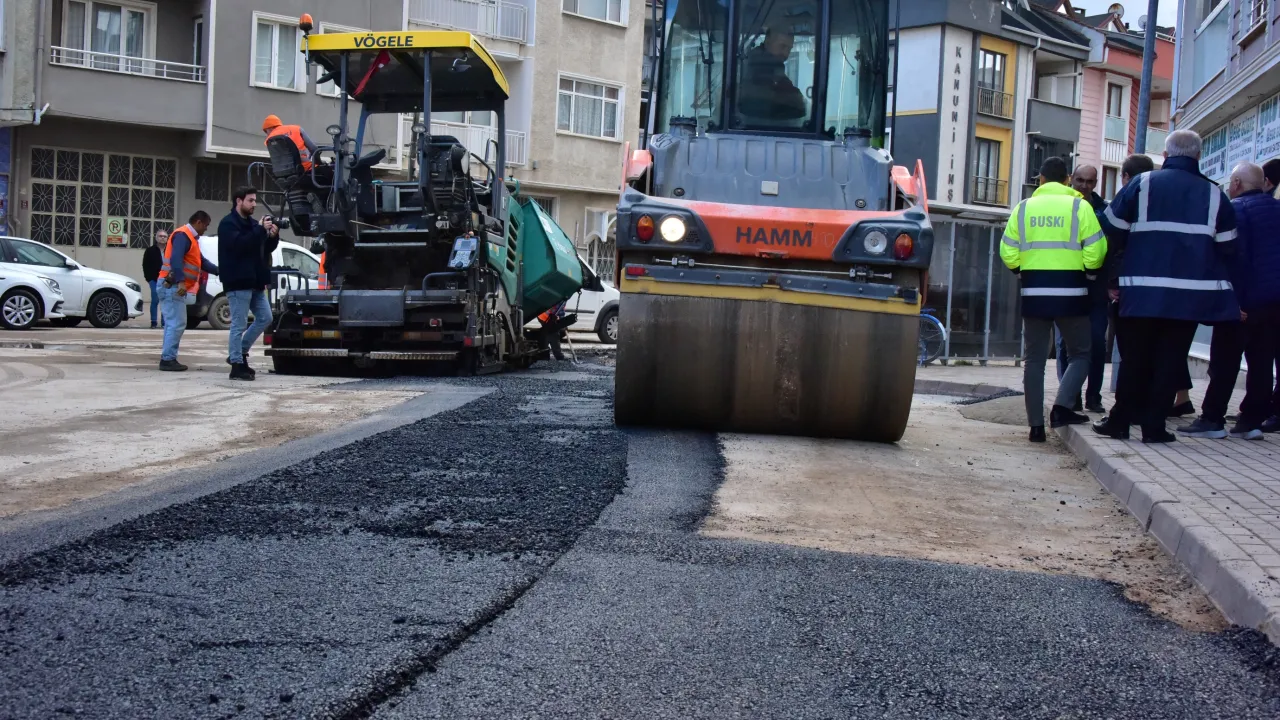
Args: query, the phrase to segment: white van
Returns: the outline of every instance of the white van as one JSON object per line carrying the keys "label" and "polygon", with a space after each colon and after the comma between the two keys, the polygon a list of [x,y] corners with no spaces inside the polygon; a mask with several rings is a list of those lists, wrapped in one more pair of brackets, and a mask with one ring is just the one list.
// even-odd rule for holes
{"label": "white van", "polygon": [[[274,308],[279,295],[290,290],[314,289],[318,288],[320,257],[297,244],[281,240],[272,255],[272,269],[277,271],[273,287],[269,288],[269,298]],[[194,327],[206,319],[214,330],[229,330],[230,320],[229,301],[224,292],[221,281],[217,276],[209,275],[196,304],[190,307],[188,314],[188,327]],[[202,255],[213,263],[218,264],[218,238],[214,236],[201,236],[200,247]]]}

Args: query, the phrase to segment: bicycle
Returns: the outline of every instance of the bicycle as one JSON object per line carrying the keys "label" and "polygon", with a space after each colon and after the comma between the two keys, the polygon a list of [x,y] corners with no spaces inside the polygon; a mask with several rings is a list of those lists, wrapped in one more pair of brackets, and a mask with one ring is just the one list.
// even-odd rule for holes
{"label": "bicycle", "polygon": [[942,322],[935,316],[932,309],[924,308],[919,317],[919,357],[918,362],[920,367],[925,367],[934,360],[939,358],[944,351],[947,331]]}

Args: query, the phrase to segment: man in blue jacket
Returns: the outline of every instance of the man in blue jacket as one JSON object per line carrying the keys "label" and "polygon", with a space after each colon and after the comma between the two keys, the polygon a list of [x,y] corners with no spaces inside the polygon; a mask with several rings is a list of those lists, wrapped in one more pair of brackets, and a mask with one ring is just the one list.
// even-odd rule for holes
{"label": "man in blue jacket", "polygon": [[1233,170],[1228,190],[1237,219],[1237,250],[1231,270],[1232,282],[1241,311],[1239,321],[1214,325],[1210,356],[1210,380],[1199,419],[1179,433],[1192,437],[1219,439],[1226,437],[1225,415],[1238,375],[1242,356],[1248,361],[1246,393],[1232,436],[1243,439],[1262,439],[1262,426],[1271,414],[1272,364],[1275,360],[1277,328],[1280,324],[1280,239],[1275,232],[1280,226],[1280,201],[1265,193],[1263,168],[1253,163],[1242,163]]}
{"label": "man in blue jacket", "polygon": [[1236,216],[1230,200],[1217,185],[1199,172],[1202,139],[1193,131],[1179,130],[1167,136],[1163,169],[1142,174],[1117,194],[1101,219],[1109,242],[1121,256],[1118,277],[1120,307],[1117,334],[1122,359],[1116,402],[1109,417],[1093,426],[1097,433],[1117,439],[1128,439],[1131,420],[1141,425],[1144,443],[1159,443],[1177,440],[1165,425],[1198,324],[1237,321],[1240,312],[1228,274],[1228,262],[1236,247]]}
{"label": "man in blue jacket", "polygon": [[[272,310],[265,291],[271,280],[271,257],[278,244],[279,229],[267,218],[260,224],[252,217],[256,207],[256,190],[250,187],[238,188],[233,196],[234,210],[221,220],[218,229],[220,277],[230,304],[231,318],[227,362],[231,365],[230,378],[234,380],[255,380],[255,374],[247,361],[251,346],[272,321]],[[254,316],[253,324],[246,328],[251,310]]]}

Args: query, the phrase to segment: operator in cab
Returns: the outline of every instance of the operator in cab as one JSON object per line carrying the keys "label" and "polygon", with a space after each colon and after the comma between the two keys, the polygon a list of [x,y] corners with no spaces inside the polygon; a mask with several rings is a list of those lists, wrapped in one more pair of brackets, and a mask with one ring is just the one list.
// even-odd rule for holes
{"label": "operator in cab", "polygon": [[304,170],[310,172],[313,166],[312,159],[319,150],[300,125],[285,125],[278,116],[271,114],[264,119],[262,127],[267,141],[279,135],[287,135],[297,146]]}
{"label": "operator in cab", "polygon": [[787,74],[785,64],[789,58],[794,44],[794,36],[790,31],[767,28],[762,42],[746,54],[739,93],[739,111],[752,121],[788,126],[807,116],[808,110],[803,92],[795,86]]}

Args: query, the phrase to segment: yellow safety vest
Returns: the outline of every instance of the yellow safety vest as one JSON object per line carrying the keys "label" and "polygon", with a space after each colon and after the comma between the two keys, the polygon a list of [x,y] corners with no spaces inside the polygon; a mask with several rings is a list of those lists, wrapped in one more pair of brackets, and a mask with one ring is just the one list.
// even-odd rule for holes
{"label": "yellow safety vest", "polygon": [[1008,220],[1001,243],[1000,256],[1006,266],[1020,273],[1024,315],[1031,317],[1054,317],[1088,314],[1088,283],[1085,273],[1103,267],[1108,244],[1093,210],[1080,193],[1061,183],[1049,182],[1039,187],[1031,197],[1019,203]]}

